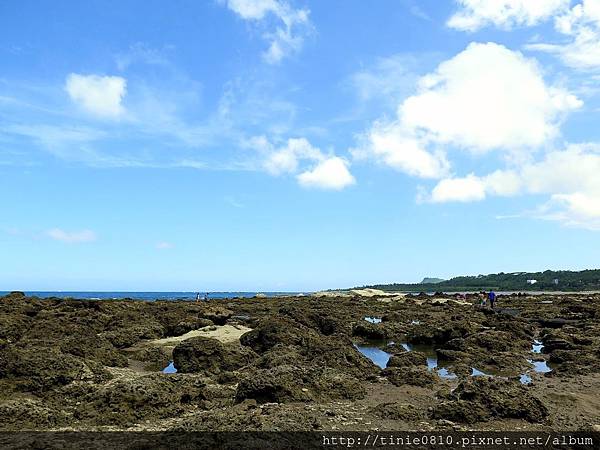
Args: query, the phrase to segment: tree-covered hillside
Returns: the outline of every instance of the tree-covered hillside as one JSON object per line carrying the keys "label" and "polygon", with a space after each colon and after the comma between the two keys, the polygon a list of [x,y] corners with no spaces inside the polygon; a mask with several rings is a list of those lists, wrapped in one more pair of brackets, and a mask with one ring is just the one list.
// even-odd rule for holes
{"label": "tree-covered hillside", "polygon": [[398,283],[363,286],[363,288],[373,288],[388,291],[424,292],[445,291],[474,291],[494,289],[500,291],[534,291],[538,290],[549,291],[571,291],[600,290],[600,270],[568,271],[552,271],[548,270],[543,272],[525,272],[503,273],[473,276],[462,276],[435,283],[402,284]]}

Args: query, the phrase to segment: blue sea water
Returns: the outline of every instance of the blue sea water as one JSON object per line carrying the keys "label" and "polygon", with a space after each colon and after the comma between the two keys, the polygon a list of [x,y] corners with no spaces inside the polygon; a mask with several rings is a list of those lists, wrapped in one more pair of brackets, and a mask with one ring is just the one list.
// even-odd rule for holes
{"label": "blue sea water", "polygon": [[[131,299],[148,301],[163,300],[196,300],[196,292],[136,292],[116,291],[112,292],[80,291],[24,291],[27,296],[36,296],[42,298],[56,297],[63,298],[69,298],[93,300],[100,300],[130,298]],[[250,298],[256,296],[259,292],[208,292],[208,299],[244,298]],[[268,297],[284,295],[299,295],[303,293],[281,292],[260,292]],[[0,292],[0,296],[6,295],[10,292]],[[200,292],[201,299],[207,292]]]}

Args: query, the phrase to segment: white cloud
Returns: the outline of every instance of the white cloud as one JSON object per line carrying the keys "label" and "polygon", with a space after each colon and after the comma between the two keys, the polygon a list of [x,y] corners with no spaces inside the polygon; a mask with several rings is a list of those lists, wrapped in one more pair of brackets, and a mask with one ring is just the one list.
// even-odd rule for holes
{"label": "white cloud", "polygon": [[425,178],[442,178],[449,174],[450,165],[444,149],[461,148],[475,154],[498,150],[513,158],[521,154],[527,155],[548,143],[559,134],[559,126],[566,114],[582,105],[580,100],[560,87],[546,85],[536,61],[495,43],[472,43],[463,52],[440,64],[436,70],[420,79],[419,92],[405,99],[398,107],[396,121],[377,121],[363,137],[361,146],[352,152],[356,158],[371,157],[377,161],[414,176]]}
{"label": "white cloud", "polygon": [[159,242],[156,244],[156,248],[160,250],[164,250],[171,249],[175,246],[171,243],[167,242],[163,241],[164,242]]}
{"label": "white cloud", "polygon": [[448,20],[447,26],[466,31],[475,31],[488,25],[494,25],[501,28],[509,29],[515,26],[532,26],[544,21],[556,14],[567,9],[570,4],[570,0],[455,0],[459,5],[459,10]]}
{"label": "white cloud", "polygon": [[583,0],[567,12],[557,17],[555,21],[555,29],[559,32],[570,38],[570,42],[563,44],[555,44],[541,43],[528,45],[527,49],[544,51],[557,54],[566,65],[574,68],[587,70],[600,68],[600,0]]}
{"label": "white cloud", "polygon": [[486,195],[484,182],[479,178],[471,174],[463,178],[449,178],[441,180],[434,188],[431,195],[431,201],[435,203],[452,201],[463,202],[467,202],[483,200]]}
{"label": "white cloud", "polygon": [[562,151],[556,151],[550,152],[539,162],[525,165],[521,170],[521,175],[529,192],[537,194],[542,193],[572,193],[578,191],[600,193],[600,148],[596,145],[578,145],[572,144]]}
{"label": "white cloud", "polygon": [[227,3],[228,8],[240,15],[243,19],[250,20],[261,20],[269,13],[279,14],[280,5],[277,0],[228,0]]}
{"label": "white cloud", "polygon": [[526,45],[527,49],[547,52],[555,54],[567,65],[576,69],[589,70],[600,68],[600,0],[581,0],[570,9],[571,0],[456,0],[460,7],[459,11],[448,20],[448,26],[465,31],[475,31],[488,25],[493,25],[507,30],[515,26],[533,26],[553,18],[556,31],[564,35],[570,40],[566,43],[551,43],[543,42]]}
{"label": "white cloud", "polygon": [[419,141],[410,130],[406,130],[402,123],[395,122],[385,123],[380,121],[375,123],[366,135],[366,140],[362,149],[354,150],[353,155],[358,159],[370,156],[379,162],[410,175],[425,178],[438,178],[448,174],[449,164],[444,153],[440,151],[434,153],[427,151],[424,143]]}
{"label": "white cloud", "polygon": [[348,169],[348,162],[339,157],[331,157],[318,163],[313,169],[305,171],[297,176],[298,181],[301,186],[309,188],[340,190],[348,186],[355,184],[355,179]]}
{"label": "white cloud", "polygon": [[259,137],[258,145],[261,145],[264,150],[268,150],[269,153],[264,162],[264,167],[271,175],[279,175],[287,173],[295,173],[298,169],[299,164],[302,159],[313,161],[318,161],[324,158],[321,152],[318,148],[312,146],[309,141],[304,138],[296,138],[288,139],[286,145],[275,149],[264,137]]}
{"label": "white cloud", "polygon": [[549,151],[540,161],[526,163],[508,170],[499,170],[481,178],[472,174],[462,178],[450,178],[441,180],[426,199],[432,202],[477,201],[482,200],[487,196],[506,196],[530,194],[549,196],[549,200],[536,210],[528,214],[544,219],[559,221],[565,225],[596,229],[600,229],[600,162],[600,146],[589,144],[573,144],[562,150]]}
{"label": "white cloud", "polygon": [[83,75],[72,73],[66,78],[65,88],[72,101],[90,113],[101,117],[112,118],[117,118],[124,114],[125,110],[122,104],[122,101],[126,93],[126,81],[123,77],[113,76]]}
{"label": "white cloud", "polygon": [[277,146],[273,144],[264,136],[256,136],[246,141],[244,145],[258,151],[261,156],[261,166],[265,171],[274,176],[278,176],[286,174],[296,174],[296,178],[299,184],[304,187],[315,187],[323,189],[340,190],[356,182],[349,170],[349,163],[344,159],[332,154],[324,154],[319,148],[315,147],[305,138],[290,138],[283,145]]}
{"label": "white cloud", "polygon": [[266,62],[273,64],[280,62],[284,57],[301,49],[306,35],[311,29],[309,18],[310,11],[306,9],[294,9],[285,0],[221,0],[226,2],[228,8],[245,20],[256,21],[263,21],[270,15],[276,17],[280,25],[270,32],[265,33],[264,37],[269,44],[269,48],[262,54]]}
{"label": "white cloud", "polygon": [[504,196],[513,196],[518,194],[523,187],[523,182],[520,175],[513,170],[496,170],[496,171],[486,176],[482,180],[485,186],[486,191],[491,195]]}
{"label": "white cloud", "polygon": [[515,150],[539,147],[558,134],[558,126],[564,114],[581,106],[582,102],[563,89],[546,85],[536,61],[495,43],[472,43],[462,52],[451,59],[440,64],[436,71],[420,79],[421,92],[405,100],[399,109],[399,115],[403,123],[410,128],[426,134],[428,139],[439,143],[458,145],[478,154],[494,149]]}
{"label": "white cloud", "polygon": [[598,195],[590,196],[583,193],[577,193],[573,194],[558,194],[551,196],[549,201],[541,205],[536,209],[526,213],[529,215],[538,219],[554,221],[558,222],[565,226],[577,228],[582,228],[594,231],[600,231],[600,203]]}
{"label": "white cloud", "polygon": [[51,238],[51,239],[68,243],[82,243],[95,241],[97,238],[96,234],[90,230],[85,230],[73,232],[68,232],[58,228],[47,230],[46,235]]}

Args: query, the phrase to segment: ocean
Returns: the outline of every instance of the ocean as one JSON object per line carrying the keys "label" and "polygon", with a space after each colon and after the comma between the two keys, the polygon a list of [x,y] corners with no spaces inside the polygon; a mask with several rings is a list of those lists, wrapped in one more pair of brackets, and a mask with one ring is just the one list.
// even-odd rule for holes
{"label": "ocean", "polygon": [[[128,298],[145,301],[166,300],[196,300],[196,292],[146,292],[106,291],[24,291],[27,296],[36,296],[42,298],[56,297],[63,298],[69,297],[69,298],[93,300],[102,300]],[[259,292],[209,292],[208,299],[244,298],[248,298],[256,296]],[[305,293],[293,292],[260,292],[268,297],[287,295],[302,295]],[[4,291],[0,291],[0,297],[10,292]],[[201,299],[207,292],[200,292]]]}

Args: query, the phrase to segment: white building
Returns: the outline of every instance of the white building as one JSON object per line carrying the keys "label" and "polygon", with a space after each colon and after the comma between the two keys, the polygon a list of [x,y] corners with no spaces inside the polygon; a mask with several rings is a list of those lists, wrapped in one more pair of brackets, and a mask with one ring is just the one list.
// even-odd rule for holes
{"label": "white building", "polygon": [[527,284],[528,284],[532,285],[537,283],[537,280],[533,279],[528,279],[530,280],[526,280]]}

